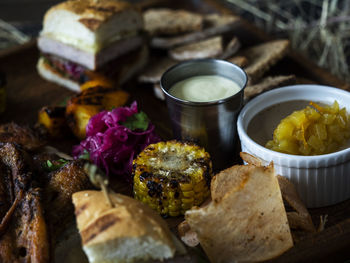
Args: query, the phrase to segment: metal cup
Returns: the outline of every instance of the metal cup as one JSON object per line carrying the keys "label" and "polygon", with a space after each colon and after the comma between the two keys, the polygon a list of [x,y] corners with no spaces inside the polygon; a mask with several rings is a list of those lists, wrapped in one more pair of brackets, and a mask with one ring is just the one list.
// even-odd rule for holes
{"label": "metal cup", "polygon": [[[232,164],[235,154],[236,124],[236,120],[243,103],[244,88],[247,82],[247,74],[239,67],[226,61],[214,59],[202,59],[183,62],[176,65],[167,70],[163,75],[160,83],[165,96],[169,114],[171,120],[173,133],[175,139],[183,141],[192,141],[204,147],[211,155],[214,170],[220,170],[227,167]],[[217,101],[201,102],[193,102],[180,99],[168,93],[169,89],[176,83],[188,78],[201,75],[219,75],[230,79],[236,82],[242,88],[239,92],[229,97]]]}

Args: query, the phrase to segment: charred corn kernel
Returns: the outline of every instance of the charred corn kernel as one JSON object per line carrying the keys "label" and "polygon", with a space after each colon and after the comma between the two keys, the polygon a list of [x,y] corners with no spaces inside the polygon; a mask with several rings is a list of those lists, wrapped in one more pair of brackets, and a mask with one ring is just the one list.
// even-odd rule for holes
{"label": "charred corn kernel", "polygon": [[200,205],[209,195],[210,183],[212,176],[212,166],[209,154],[202,148],[191,143],[185,143],[174,141],[167,141],[154,144],[147,146],[138,156],[133,162],[133,177],[134,179],[133,190],[135,198],[147,204],[164,216],[177,216],[184,213],[194,205]]}
{"label": "charred corn kernel", "polygon": [[350,137],[350,115],[346,112],[346,108],[340,109],[338,102],[336,100],[333,105],[327,106],[322,106],[310,101],[311,107],[309,106],[299,111],[296,111],[282,120],[275,130],[273,135],[273,139],[266,144],[266,147],[279,152],[301,155],[315,155],[331,153],[341,149],[342,147],[346,147]]}
{"label": "charred corn kernel", "polygon": [[130,95],[126,92],[121,90],[114,90],[109,88],[96,87],[85,90],[73,97],[68,101],[66,109],[66,117],[68,126],[70,127],[76,137],[83,140],[86,136],[86,126],[91,117],[103,110],[110,110],[117,107],[123,106],[127,101]]}
{"label": "charred corn kernel", "polygon": [[38,123],[44,126],[52,137],[58,137],[58,136],[63,134],[66,128],[65,109],[65,107],[51,106],[46,106],[42,108],[41,108],[38,114]]}

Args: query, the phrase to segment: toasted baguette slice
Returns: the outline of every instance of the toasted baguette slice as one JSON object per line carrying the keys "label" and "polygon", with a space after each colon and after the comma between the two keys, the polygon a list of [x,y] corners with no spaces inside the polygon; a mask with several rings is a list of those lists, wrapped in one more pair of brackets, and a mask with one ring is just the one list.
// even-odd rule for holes
{"label": "toasted baguette slice", "polygon": [[166,223],[159,215],[146,205],[132,198],[122,195],[114,193],[109,194],[114,207],[110,207],[104,195],[101,191],[83,191],[73,194],[73,200],[78,228],[82,239],[82,243],[84,251],[88,257],[90,263],[103,262],[136,262],[145,261],[150,259],[157,260],[163,260],[174,256],[176,248],[173,241],[172,235]]}
{"label": "toasted baguette slice", "polygon": [[248,100],[260,94],[265,91],[266,91],[283,86],[295,84],[296,82],[296,77],[293,75],[290,75],[286,76],[276,76],[263,78],[260,82],[254,85],[249,85],[245,88],[244,93],[244,98]]}
{"label": "toasted baguette slice", "polygon": [[222,54],[223,51],[222,38],[221,36],[217,36],[209,39],[190,44],[185,45],[183,46],[177,47],[169,51],[169,56],[174,59],[180,61],[194,59],[208,58],[212,58]]}
{"label": "toasted baguette slice", "polygon": [[211,262],[254,262],[267,260],[278,256],[293,246],[293,242],[277,179],[272,165],[267,167],[258,167],[251,165],[242,166],[236,165],[221,172],[213,178],[211,188],[212,200],[207,206],[200,208],[193,208],[185,213],[185,217],[187,222],[192,230],[196,232],[201,245],[208,256]]}
{"label": "toasted baguette slice", "polygon": [[194,31],[201,30],[202,26],[203,17],[199,14],[194,13],[184,10],[175,10],[164,8],[157,9],[150,9],[144,12],[143,16],[145,24],[145,30],[151,35],[169,35],[180,34]]}
{"label": "toasted baguette slice", "polygon": [[271,66],[275,64],[281,59],[285,56],[288,51],[289,45],[289,40],[275,40],[277,41],[272,41],[255,46],[249,48],[242,51],[241,55],[247,57],[249,64],[245,69],[249,79],[249,84],[255,84],[263,75],[263,74],[269,70]]}

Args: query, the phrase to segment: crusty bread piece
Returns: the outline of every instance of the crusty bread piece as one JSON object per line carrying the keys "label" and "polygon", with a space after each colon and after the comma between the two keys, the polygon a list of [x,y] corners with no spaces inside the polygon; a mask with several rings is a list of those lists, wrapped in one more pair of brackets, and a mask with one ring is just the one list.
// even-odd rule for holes
{"label": "crusty bread piece", "polygon": [[165,71],[178,62],[168,57],[163,57],[161,58],[157,58],[157,60],[155,61],[151,61],[152,64],[144,70],[142,74],[140,75],[138,79],[140,82],[149,83],[159,83],[162,75]]}
{"label": "crusty bread piece", "polygon": [[234,57],[226,59],[228,61],[240,67],[244,68],[248,63],[248,59],[246,57],[242,56],[234,56]]}
{"label": "crusty bread piece", "polygon": [[215,57],[223,53],[222,37],[221,36],[217,36],[212,38],[194,43],[189,44],[182,46],[177,47],[173,49],[169,50],[169,56],[174,59],[180,61],[192,59],[211,58]]}
{"label": "crusty bread piece", "polygon": [[288,85],[291,85],[296,83],[296,77],[293,75],[290,75],[286,76],[271,76],[264,78],[258,83],[254,85],[249,85],[245,88],[244,93],[244,98],[247,100],[252,98],[262,93],[262,92],[270,90],[276,88]]}
{"label": "crusty bread piece", "polygon": [[155,259],[161,260],[173,257],[176,249],[172,239],[172,235],[165,221],[154,211],[146,205],[130,197],[114,193],[109,194],[114,207],[110,207],[104,195],[101,191],[82,191],[73,195],[77,224],[82,240],[83,249],[88,257],[90,263],[103,262],[139,262],[144,260]]}
{"label": "crusty bread piece", "polygon": [[137,35],[139,30],[143,28],[143,21],[141,13],[137,10],[132,5],[125,2],[113,0],[76,0],[63,2],[50,8],[45,15],[43,23],[43,28],[41,35],[58,41],[63,43],[94,54],[118,40]]}
{"label": "crusty bread piece", "polygon": [[237,26],[239,26],[240,22],[240,18],[236,16],[225,16],[225,15],[221,17],[223,18],[218,20],[212,19],[212,21],[208,23],[204,23],[205,28],[201,29],[203,30],[184,34],[179,36],[156,36],[151,39],[150,45],[155,48],[168,49],[178,46],[196,42],[196,41],[200,41],[211,37],[219,35],[224,34],[233,30]]}
{"label": "crusty bread piece", "polygon": [[254,46],[246,49],[239,54],[248,58],[249,64],[245,69],[249,79],[249,84],[255,84],[262,77],[265,72],[269,70],[271,66],[275,64],[281,59],[285,56],[288,51],[289,45],[289,40],[276,40]]}
{"label": "crusty bread piece", "polygon": [[159,8],[157,9],[150,9],[144,12],[143,16],[145,24],[145,30],[151,35],[169,35],[180,34],[194,31],[201,30],[203,18],[202,15],[194,13],[184,10],[176,10],[165,8]]}
{"label": "crusty bread piece", "polygon": [[268,260],[280,255],[293,246],[293,242],[277,179],[272,165],[265,167],[257,167],[253,165],[241,166],[237,165],[223,171],[218,174],[212,179],[211,188],[212,201],[207,206],[200,208],[193,208],[185,213],[185,218],[191,229],[196,232],[201,245],[208,256],[211,262],[254,262]]}

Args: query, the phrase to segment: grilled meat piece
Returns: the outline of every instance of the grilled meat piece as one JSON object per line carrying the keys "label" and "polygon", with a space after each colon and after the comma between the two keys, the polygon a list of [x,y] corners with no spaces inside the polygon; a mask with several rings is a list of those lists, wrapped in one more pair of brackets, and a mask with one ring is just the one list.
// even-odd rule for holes
{"label": "grilled meat piece", "polygon": [[52,238],[55,239],[59,234],[74,218],[74,208],[72,202],[72,194],[76,192],[89,189],[94,189],[88,177],[83,169],[83,161],[70,161],[58,170],[53,172],[48,175],[49,179],[45,187],[45,205],[49,224],[52,235],[53,234]]}
{"label": "grilled meat piece", "polygon": [[7,229],[0,237],[0,262],[33,262],[37,263],[44,262],[49,262],[49,240],[46,225],[43,214],[43,210],[40,201],[40,191],[38,188],[34,189],[30,188],[19,201],[11,218],[11,220]]}
{"label": "grilled meat piece", "polygon": [[1,204],[0,209],[1,222],[0,227],[0,262],[48,262],[49,258],[49,248],[48,237],[42,207],[40,201],[40,190],[31,188],[32,183],[31,160],[28,154],[17,145],[13,143],[4,143],[0,148],[0,165],[1,169],[0,182],[0,200]]}
{"label": "grilled meat piece", "polygon": [[25,149],[31,151],[39,148],[45,144],[45,141],[37,135],[35,131],[34,131],[28,127],[24,126],[21,126],[15,123],[9,123],[1,125],[0,126],[0,142],[2,143],[11,142],[20,145]]}
{"label": "grilled meat piece", "polygon": [[5,143],[0,146],[0,161],[2,164],[2,170],[4,173],[1,179],[6,183],[6,187],[9,191],[10,201],[12,203],[21,190],[27,189],[30,182],[31,182],[32,174],[30,171],[31,169],[31,160],[29,155],[24,151],[20,147],[13,143]]}

